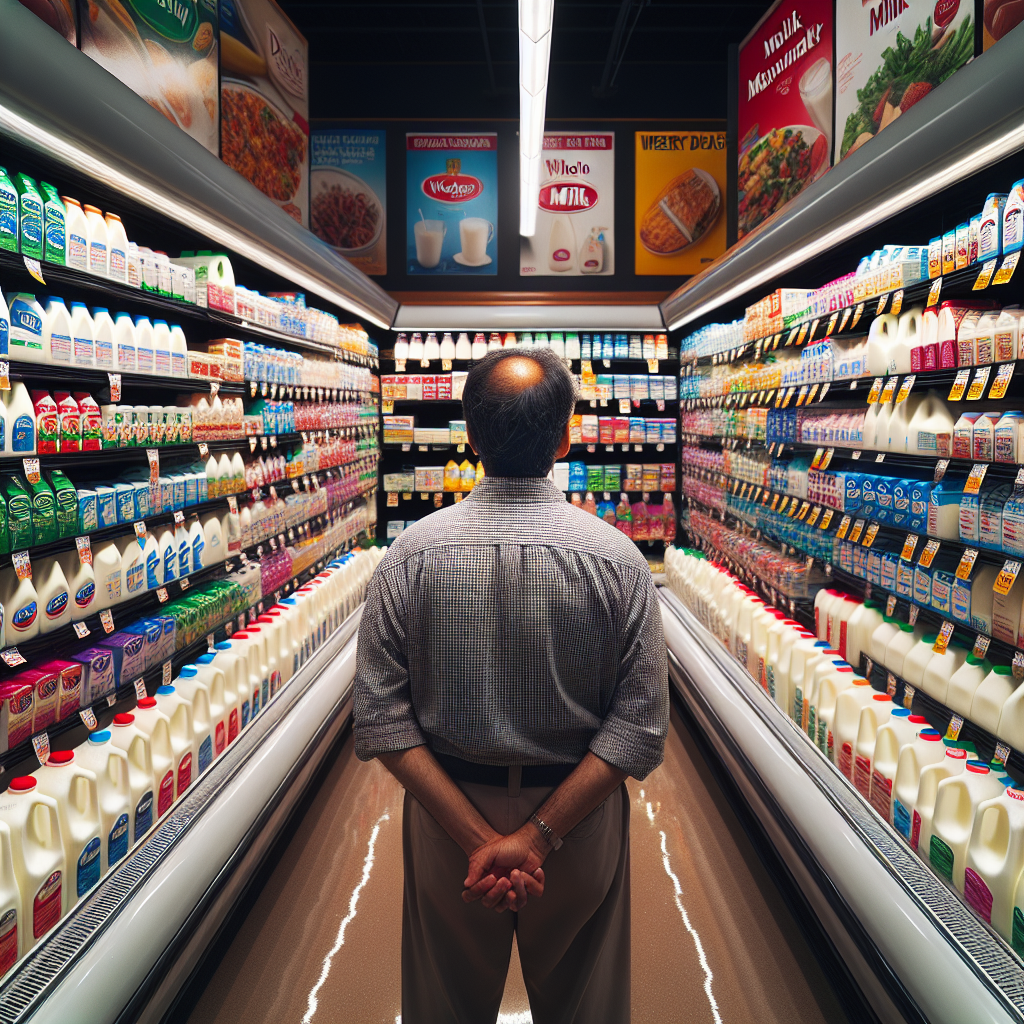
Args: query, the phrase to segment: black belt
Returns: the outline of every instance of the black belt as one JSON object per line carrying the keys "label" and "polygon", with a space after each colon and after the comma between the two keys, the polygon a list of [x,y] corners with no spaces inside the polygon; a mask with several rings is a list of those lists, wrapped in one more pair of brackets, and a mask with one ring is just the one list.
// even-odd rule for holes
{"label": "black belt", "polygon": [[[434,752],[435,759],[453,780],[502,787],[509,786],[510,767],[489,765],[472,762],[450,755]],[[525,765],[521,767],[520,786],[524,788],[537,787],[556,787],[574,771],[577,765],[573,764],[554,764],[552,765]]]}

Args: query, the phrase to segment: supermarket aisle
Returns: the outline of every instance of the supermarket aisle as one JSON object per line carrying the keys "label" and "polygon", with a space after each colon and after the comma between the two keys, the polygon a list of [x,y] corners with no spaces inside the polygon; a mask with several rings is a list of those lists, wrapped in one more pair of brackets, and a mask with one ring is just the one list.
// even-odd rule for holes
{"label": "supermarket aisle", "polygon": [[[664,765],[643,784],[630,783],[633,806],[633,1021],[637,1024],[666,1020],[713,1024],[721,1022],[843,1022],[847,1019],[813,956],[681,722],[675,718]],[[223,1024],[301,1021],[305,1024],[395,1024],[400,1012],[401,790],[377,764],[362,765],[346,744],[189,1018],[190,1024]],[[526,1024],[531,1018],[517,962],[513,963],[502,1008],[501,1024]]]}

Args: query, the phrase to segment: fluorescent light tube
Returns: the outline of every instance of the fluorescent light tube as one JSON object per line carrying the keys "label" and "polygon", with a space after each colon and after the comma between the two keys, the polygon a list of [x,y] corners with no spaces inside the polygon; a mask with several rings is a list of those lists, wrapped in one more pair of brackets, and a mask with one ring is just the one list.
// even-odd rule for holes
{"label": "fluorescent light tube", "polygon": [[544,122],[554,0],[519,0],[520,96],[520,234],[531,238],[535,233],[543,144]]}

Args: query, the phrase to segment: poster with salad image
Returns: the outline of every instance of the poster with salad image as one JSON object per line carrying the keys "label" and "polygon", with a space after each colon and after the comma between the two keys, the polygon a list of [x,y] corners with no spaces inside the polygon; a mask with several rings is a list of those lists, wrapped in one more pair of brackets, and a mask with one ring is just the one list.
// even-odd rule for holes
{"label": "poster with salad image", "polygon": [[857,150],[966,64],[975,54],[975,0],[875,0],[871,4],[858,0],[837,0],[836,31],[836,163]]}
{"label": "poster with salad image", "polygon": [[314,234],[367,274],[382,275],[387,271],[386,242],[386,131],[377,129],[347,127],[318,121],[311,134],[310,206],[310,227]]}
{"label": "poster with salad image", "polygon": [[241,174],[304,227],[309,225],[308,44],[274,0],[220,0],[221,79],[220,84],[221,118],[221,159]]}
{"label": "poster with salad image", "polygon": [[833,130],[832,106],[833,0],[778,0],[740,46],[739,57],[739,93],[738,238],[742,238],[774,214],[830,168]]}

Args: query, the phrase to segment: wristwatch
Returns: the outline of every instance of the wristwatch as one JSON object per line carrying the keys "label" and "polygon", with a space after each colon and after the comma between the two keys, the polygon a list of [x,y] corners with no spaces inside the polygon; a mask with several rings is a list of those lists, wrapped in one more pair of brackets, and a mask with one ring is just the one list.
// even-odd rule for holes
{"label": "wristwatch", "polygon": [[529,819],[539,831],[544,839],[553,850],[557,851],[563,846],[563,840],[548,825],[535,814],[532,814]]}

